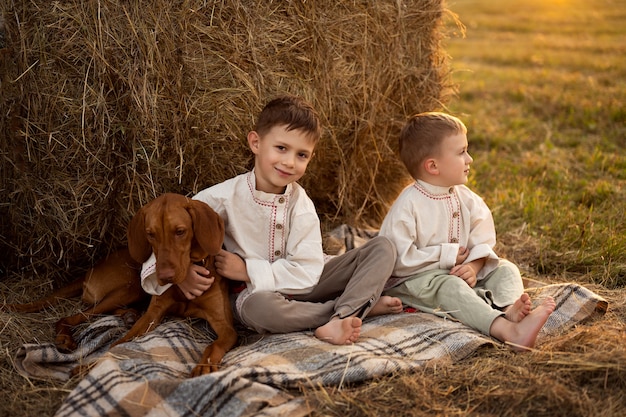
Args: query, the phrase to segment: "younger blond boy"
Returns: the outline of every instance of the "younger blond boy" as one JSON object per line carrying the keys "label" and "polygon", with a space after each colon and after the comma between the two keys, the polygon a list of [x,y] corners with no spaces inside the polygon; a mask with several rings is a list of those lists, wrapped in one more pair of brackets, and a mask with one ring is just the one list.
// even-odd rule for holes
{"label": "younger blond boy", "polygon": [[456,117],[441,112],[428,112],[412,116],[401,132],[399,144],[400,157],[415,182],[405,188],[390,209],[381,226],[380,235],[388,238],[395,244],[397,257],[392,277],[387,286],[394,286],[384,294],[400,298],[403,303],[427,312],[448,314],[469,326],[521,350],[533,347],[540,330],[555,308],[554,300],[548,298],[532,311],[530,297],[524,292],[523,283],[518,269],[514,264],[498,257],[493,249],[496,242],[495,228],[490,210],[481,198],[464,185],[467,181],[473,159],[468,152],[467,130],[464,124]]}

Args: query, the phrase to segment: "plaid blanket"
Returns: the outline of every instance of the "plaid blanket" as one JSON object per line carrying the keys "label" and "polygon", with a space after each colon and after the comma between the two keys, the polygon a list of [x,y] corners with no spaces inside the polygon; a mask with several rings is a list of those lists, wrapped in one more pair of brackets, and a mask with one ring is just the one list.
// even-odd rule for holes
{"label": "plaid blanket", "polygon": [[[128,324],[118,317],[105,316],[80,331],[77,335],[80,347],[72,354],[62,354],[51,344],[28,344],[19,349],[15,363],[18,372],[29,377],[68,379],[72,370],[78,365],[89,365],[90,370],[70,393],[55,415],[64,417],[92,415],[107,416],[223,416],[279,415],[302,416],[310,414],[310,408],[298,394],[298,387],[338,386],[368,380],[395,372],[415,369],[432,360],[446,360],[457,361],[475,352],[479,347],[493,345],[496,341],[452,320],[418,312],[366,318],[358,343],[350,346],[334,346],[316,339],[311,331],[261,336],[243,332],[240,345],[225,355],[221,371],[190,379],[189,373],[215,335],[208,324],[200,320],[170,319],[143,337],[108,350],[110,344],[128,330]],[[557,308],[539,334],[538,344],[550,335],[565,331],[575,324],[606,311],[608,303],[598,295],[577,284],[561,284],[528,289],[536,304],[547,295],[555,297]]]}

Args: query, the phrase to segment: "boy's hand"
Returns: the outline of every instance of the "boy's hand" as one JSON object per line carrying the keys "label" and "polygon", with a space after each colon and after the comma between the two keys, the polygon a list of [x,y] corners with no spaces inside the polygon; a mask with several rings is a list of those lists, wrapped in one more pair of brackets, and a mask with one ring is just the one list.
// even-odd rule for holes
{"label": "boy's hand", "polygon": [[216,278],[210,276],[210,271],[202,266],[191,264],[187,271],[187,275],[184,281],[178,284],[178,286],[187,299],[191,300],[201,295],[210,288]]}
{"label": "boy's hand", "polygon": [[250,282],[245,262],[242,258],[235,254],[222,249],[215,258],[215,265],[218,273],[224,277],[237,281]]}
{"label": "boy's hand", "polygon": [[465,265],[456,265],[450,270],[450,274],[457,276],[464,280],[471,288],[474,288],[477,282],[477,277],[476,272],[473,267],[469,264]]}
{"label": "boy's hand", "polygon": [[457,255],[455,265],[460,265],[466,260],[470,253],[469,249],[464,247],[460,247]]}

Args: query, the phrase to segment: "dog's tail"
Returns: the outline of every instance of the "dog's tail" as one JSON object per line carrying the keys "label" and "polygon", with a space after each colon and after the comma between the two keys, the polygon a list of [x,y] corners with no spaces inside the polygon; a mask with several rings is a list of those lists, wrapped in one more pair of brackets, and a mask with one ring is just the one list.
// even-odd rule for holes
{"label": "dog's tail", "polygon": [[21,304],[5,304],[0,307],[0,309],[4,310],[27,313],[40,311],[46,307],[54,305],[61,299],[73,298],[81,295],[83,288],[83,283],[86,277],[83,277],[72,282],[66,286],[58,289],[49,295],[33,302]]}

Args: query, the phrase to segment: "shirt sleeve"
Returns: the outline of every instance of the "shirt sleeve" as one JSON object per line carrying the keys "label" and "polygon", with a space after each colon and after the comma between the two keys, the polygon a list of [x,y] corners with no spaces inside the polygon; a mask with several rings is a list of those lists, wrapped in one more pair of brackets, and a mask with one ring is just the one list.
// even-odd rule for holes
{"label": "shirt sleeve", "polygon": [[475,195],[470,207],[471,219],[470,232],[467,247],[471,249],[469,255],[464,263],[468,263],[481,258],[486,258],[486,262],[482,269],[477,273],[477,280],[483,279],[498,266],[499,258],[493,249],[496,243],[496,233],[493,218],[490,210],[482,198]]}
{"label": "shirt sleeve", "polygon": [[280,248],[282,253],[272,256],[266,235],[251,234],[249,230],[258,230],[256,223],[262,220],[254,209],[254,201],[250,199],[250,206],[246,205],[247,186],[242,187],[240,183],[234,185],[222,183],[199,193],[194,197],[207,203],[224,219],[226,228],[225,249],[244,258],[250,282],[246,283],[250,292],[275,291],[287,294],[300,294],[310,292],[319,281],[324,263],[320,223],[313,203],[299,188],[295,191],[293,211],[283,225],[289,224],[285,245]]}
{"label": "shirt sleeve", "polygon": [[385,218],[381,227],[380,234],[390,239],[395,245],[397,252],[397,258],[393,275],[399,277],[407,277],[423,271],[437,269],[450,269],[455,265],[459,247],[459,243],[447,243],[425,246],[419,246],[417,216],[412,211],[410,205],[394,205]]}
{"label": "shirt sleeve", "polygon": [[295,217],[288,238],[285,256],[272,261],[264,259],[246,258],[247,271],[251,281],[249,287],[251,292],[268,291],[276,291],[286,294],[300,294],[310,292],[319,281],[324,266],[324,259],[319,219],[315,213],[305,213]]}
{"label": "shirt sleeve", "polygon": [[161,287],[158,283],[156,273],[156,258],[153,252],[148,260],[143,263],[140,276],[141,278],[141,284],[143,288],[148,294],[155,295],[159,295],[163,294],[166,290],[170,288],[172,284],[167,284]]}

